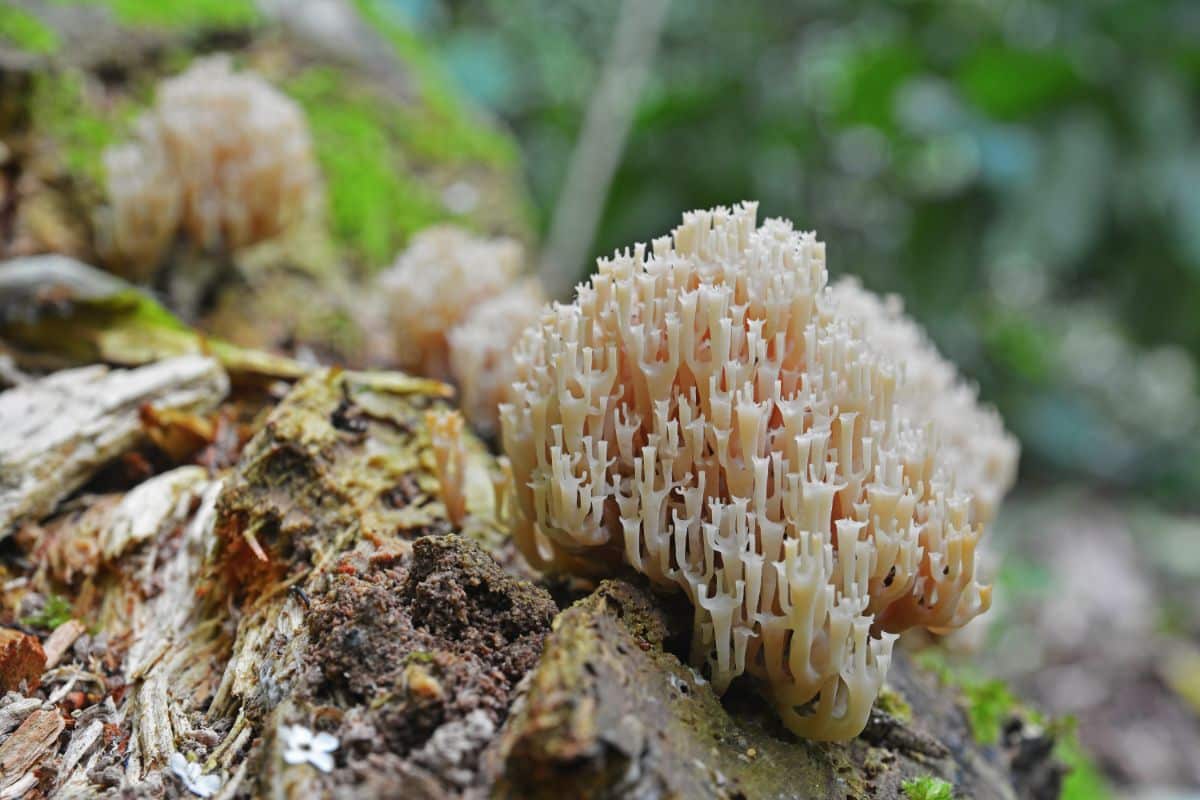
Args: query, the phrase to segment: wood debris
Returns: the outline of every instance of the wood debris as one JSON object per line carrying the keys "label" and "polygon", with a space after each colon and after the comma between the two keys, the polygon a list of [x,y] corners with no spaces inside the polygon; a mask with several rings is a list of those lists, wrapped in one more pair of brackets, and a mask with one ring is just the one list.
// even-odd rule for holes
{"label": "wood debris", "polygon": [[58,501],[82,485],[99,467],[132,447],[144,436],[140,408],[147,403],[158,409],[209,411],[228,393],[228,378],[216,361],[200,356],[182,356],[131,370],[114,370],[101,365],[63,371],[16,387],[0,395],[0,539],[11,534],[15,523],[27,518],[36,519],[51,513]]}
{"label": "wood debris", "polygon": [[8,791],[25,780],[26,775],[43,757],[57,753],[57,739],[66,724],[57,710],[40,709],[30,714],[16,731],[0,747],[0,792]]}
{"label": "wood debris", "polygon": [[46,665],[47,658],[42,646],[36,637],[13,629],[0,628],[0,691],[8,691],[19,690],[23,684],[30,689],[35,688]]}
{"label": "wood debris", "polygon": [[45,652],[45,668],[50,669],[57,666],[66,652],[86,629],[82,622],[72,619],[56,628],[43,644],[43,648]]}

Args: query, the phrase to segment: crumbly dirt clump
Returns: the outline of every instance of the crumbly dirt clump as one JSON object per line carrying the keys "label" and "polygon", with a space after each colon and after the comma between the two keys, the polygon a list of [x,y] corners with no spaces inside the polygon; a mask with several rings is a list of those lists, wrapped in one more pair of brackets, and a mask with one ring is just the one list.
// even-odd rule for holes
{"label": "crumbly dirt clump", "polygon": [[359,706],[364,710],[344,715],[340,739],[360,758],[378,758],[383,751],[398,756],[428,756],[420,751],[442,727],[456,723],[465,730],[445,731],[441,739],[470,737],[473,731],[498,728],[506,717],[514,685],[536,664],[557,608],[546,591],[508,575],[486,552],[459,536],[417,539],[410,559],[375,558],[364,571],[348,568],[333,573],[323,594],[311,597],[308,618],[312,643],[312,663],[320,665],[320,675],[312,689],[314,701],[344,708]]}

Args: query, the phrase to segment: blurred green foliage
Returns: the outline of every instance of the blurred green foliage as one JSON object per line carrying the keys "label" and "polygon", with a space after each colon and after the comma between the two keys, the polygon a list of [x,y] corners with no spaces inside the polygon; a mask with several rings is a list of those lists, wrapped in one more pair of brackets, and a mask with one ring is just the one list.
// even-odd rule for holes
{"label": "blurred green foliage", "polygon": [[[674,6],[591,252],[598,254],[661,234],[687,209],[758,198],[764,214],[790,217],[828,241],[832,273],[859,273],[871,289],[899,293],[945,353],[962,365],[1025,443],[1025,479],[1039,481],[1067,476],[1146,490],[1178,504],[1194,504],[1200,482],[1196,357],[1200,351],[1200,152],[1196,115],[1200,73],[1200,5],[1190,0],[1068,0],[1058,3],[1023,0],[928,0],[737,4],[696,0]],[[558,0],[383,0],[418,33],[438,42],[443,59],[467,90],[514,126],[524,146],[528,175],[546,226],[621,4]]]}
{"label": "blurred green foliage", "polygon": [[251,25],[259,21],[260,16],[254,0],[56,0],[65,3],[87,3],[109,7],[118,21],[127,25],[166,29],[185,30],[208,26],[233,28]]}
{"label": "blurred green foliage", "polygon": [[0,46],[10,45],[32,53],[54,53],[60,44],[57,34],[35,16],[20,8],[5,5],[0,7]]}

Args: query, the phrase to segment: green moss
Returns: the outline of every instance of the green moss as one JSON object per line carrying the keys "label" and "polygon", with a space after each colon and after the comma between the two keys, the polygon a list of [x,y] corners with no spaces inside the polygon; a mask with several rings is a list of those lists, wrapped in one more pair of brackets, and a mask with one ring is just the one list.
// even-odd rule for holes
{"label": "green moss", "polygon": [[406,657],[404,662],[409,663],[430,664],[435,662],[435,654],[429,651],[421,650],[410,652]]}
{"label": "green moss", "polygon": [[42,629],[53,630],[70,620],[73,615],[73,609],[71,603],[65,598],[56,594],[51,594],[47,600],[42,610],[38,613],[22,619],[22,623],[27,626]]}
{"label": "green moss", "polygon": [[245,28],[258,22],[261,17],[253,0],[57,0],[61,3],[70,3],[107,6],[112,11],[115,18],[125,25],[177,30],[188,30],[200,28]]}
{"label": "green moss", "polygon": [[997,743],[1005,719],[1020,708],[1019,702],[1002,681],[982,678],[968,668],[954,668],[947,662],[943,651],[936,648],[929,648],[917,654],[915,660],[922,669],[934,673],[944,686],[958,688],[966,702],[967,717],[975,739],[984,745]]}
{"label": "green moss", "polygon": [[904,697],[891,688],[885,686],[880,693],[876,701],[876,706],[882,711],[902,721],[910,721],[912,717],[912,711],[911,707]]}
{"label": "green moss", "polygon": [[11,44],[26,52],[43,54],[56,52],[60,44],[57,34],[35,16],[21,9],[5,5],[0,7],[0,44]]}
{"label": "green moss", "polygon": [[974,737],[983,744],[994,744],[998,742],[1004,721],[1017,709],[1017,700],[1004,683],[998,680],[985,680],[981,681],[964,681],[961,688],[968,705],[968,717]]}
{"label": "green moss", "polygon": [[332,68],[310,67],[283,87],[307,111],[318,160],[325,176],[331,225],[336,239],[359,255],[372,268],[388,263],[411,233],[449,216],[437,197],[410,174],[399,132],[404,123],[389,108],[368,92],[348,85]]}
{"label": "green moss", "polygon": [[923,668],[935,673],[945,686],[958,687],[967,703],[967,715],[974,737],[983,744],[992,744],[998,741],[1005,719],[1015,714],[1023,717],[1031,723],[1045,727],[1055,740],[1055,756],[1071,770],[1063,783],[1062,800],[1108,800],[1112,795],[1105,778],[1079,743],[1073,718],[1050,720],[1035,709],[1022,705],[1002,681],[982,679],[967,669],[955,669],[949,665],[942,651],[931,648],[918,653],[915,660]]}
{"label": "green moss", "polygon": [[1110,800],[1112,793],[1105,778],[1080,744],[1074,731],[1058,734],[1055,752],[1056,757],[1070,768],[1070,772],[1064,779],[1060,800]]}
{"label": "green moss", "polygon": [[390,16],[382,0],[356,0],[356,4],[363,17],[390,42],[415,78],[421,101],[399,111],[399,133],[409,151],[440,163],[459,164],[471,161],[480,161],[495,166],[511,166],[517,164],[518,152],[511,139],[498,131],[464,102],[437,60],[415,33]]}
{"label": "green moss", "polygon": [[915,661],[922,669],[934,673],[944,686],[958,689],[966,703],[967,716],[974,738],[982,744],[995,744],[998,740],[1005,719],[1016,712],[1026,710],[1002,681],[980,677],[978,673],[968,667],[954,667],[949,664],[943,651],[937,648],[928,648],[915,655]]}
{"label": "green moss", "polygon": [[953,786],[945,780],[931,776],[923,776],[923,777],[907,780],[902,783],[902,789],[909,800],[953,800]]}
{"label": "green moss", "polygon": [[33,118],[36,129],[53,140],[60,151],[66,168],[71,175],[84,177],[99,184],[103,182],[102,154],[104,149],[118,141],[132,122],[134,110],[126,105],[119,104],[101,114],[93,109],[84,96],[82,80],[78,74],[71,72],[50,72],[37,75],[33,101]]}
{"label": "green moss", "polygon": [[953,670],[947,662],[943,650],[931,647],[918,652],[914,659],[919,667],[924,670],[933,673],[938,679],[941,684],[949,686],[955,684],[955,676]]}

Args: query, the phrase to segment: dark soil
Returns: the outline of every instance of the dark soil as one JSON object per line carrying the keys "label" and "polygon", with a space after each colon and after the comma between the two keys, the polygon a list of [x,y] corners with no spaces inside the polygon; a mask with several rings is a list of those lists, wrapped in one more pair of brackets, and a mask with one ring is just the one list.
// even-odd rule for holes
{"label": "dark soil", "polygon": [[[475,545],[454,535],[417,539],[410,561],[375,561],[363,571],[341,570],[330,577],[325,593],[312,597],[308,618],[312,641],[312,663],[320,664],[320,685],[312,687],[315,700],[337,706],[364,705],[364,715],[354,715],[359,731],[347,738],[359,742],[360,756],[383,749],[402,756],[424,745],[440,726],[482,709],[497,726],[504,721],[515,685],[537,661],[557,608],[546,591],[506,574],[491,557]],[[360,735],[364,724],[374,728],[378,737]]]}

